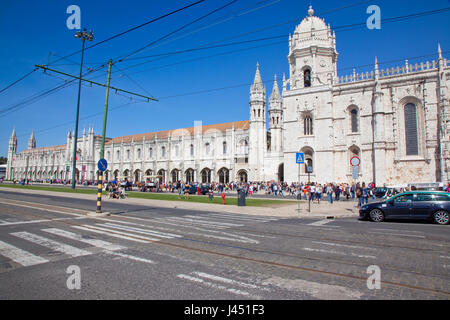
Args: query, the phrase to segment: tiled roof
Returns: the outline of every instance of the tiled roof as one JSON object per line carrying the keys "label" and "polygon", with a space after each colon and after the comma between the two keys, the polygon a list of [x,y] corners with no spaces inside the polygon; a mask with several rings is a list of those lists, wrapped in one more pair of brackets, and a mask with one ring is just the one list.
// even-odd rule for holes
{"label": "tiled roof", "polygon": [[65,143],[64,145],[53,146],[37,148],[29,149],[27,149],[21,152],[22,153],[29,153],[42,152],[49,151],[64,150],[66,147]]}
{"label": "tiled roof", "polygon": [[[126,143],[133,141],[137,142],[142,141],[145,137],[145,140],[154,140],[156,136],[159,139],[165,139],[170,136],[175,137],[186,135],[192,136],[194,133],[195,127],[186,128],[178,129],[147,133],[125,136],[114,138],[107,142],[106,144],[119,143],[123,142]],[[227,130],[231,130],[234,126],[235,130],[249,130],[249,121],[248,120],[244,121],[240,121],[202,126],[202,134],[210,130],[215,130],[223,132]]]}

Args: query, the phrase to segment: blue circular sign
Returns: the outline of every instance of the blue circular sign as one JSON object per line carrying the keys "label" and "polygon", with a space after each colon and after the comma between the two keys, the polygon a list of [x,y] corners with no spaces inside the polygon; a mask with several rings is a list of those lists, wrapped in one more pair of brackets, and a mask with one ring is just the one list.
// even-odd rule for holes
{"label": "blue circular sign", "polygon": [[102,172],[106,171],[107,167],[107,163],[106,159],[100,159],[98,162],[98,169]]}

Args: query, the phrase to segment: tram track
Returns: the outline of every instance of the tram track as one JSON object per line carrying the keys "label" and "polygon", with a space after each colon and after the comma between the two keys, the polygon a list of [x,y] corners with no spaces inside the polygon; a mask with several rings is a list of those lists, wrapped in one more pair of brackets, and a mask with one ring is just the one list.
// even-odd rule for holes
{"label": "tram track", "polygon": [[[223,252],[206,248],[200,248],[171,241],[152,241],[133,234],[132,238],[154,244],[166,246],[216,256],[265,265],[289,269],[345,278],[366,282],[367,278],[352,274],[336,272],[314,268],[288,263],[284,263],[268,260],[259,259],[255,257],[246,257],[242,255]],[[209,245],[225,247],[257,253],[269,254],[280,257],[284,257],[314,261],[320,262],[333,263],[355,267],[362,267],[366,268],[368,264],[360,264],[337,259],[333,259],[324,257],[315,257],[305,256],[289,252],[259,249],[243,246],[227,245],[210,241],[206,241],[200,237],[192,237],[188,238],[184,237],[182,241],[192,241]],[[450,292],[438,289],[421,286],[417,286],[394,281],[383,280],[381,283],[386,285],[423,291],[430,292],[441,295],[450,296]],[[448,276],[442,275],[434,275],[408,270],[384,267],[385,270],[410,274],[414,276],[423,276],[443,280],[448,280]],[[272,232],[266,232],[256,231],[264,234],[290,236],[297,238],[304,238],[325,241],[331,241],[349,243],[355,243],[350,241],[340,241],[336,239],[328,239],[281,234]],[[52,221],[51,218],[49,222],[72,227],[84,225],[84,224],[66,220],[62,221],[60,220]],[[42,215],[17,211],[11,213],[29,217],[42,219]],[[80,211],[86,212],[87,211],[75,208],[66,208],[66,209],[78,211],[78,213],[71,213],[81,217]],[[133,216],[122,216],[118,215],[113,217],[120,221],[123,218],[137,218]],[[61,213],[61,211],[52,211],[52,205],[45,205],[47,211]],[[233,228],[234,232],[235,230],[255,232],[254,230],[239,228]],[[90,217],[85,218],[102,220],[104,218]],[[408,249],[417,250],[424,250],[421,248],[416,248],[408,247]],[[43,204],[37,203],[30,203],[38,206]],[[399,249],[404,247],[391,246]],[[31,209],[39,209],[28,206]],[[151,223],[151,217],[147,220]],[[231,228],[226,231],[233,230]],[[111,233],[116,233],[112,230]]]}

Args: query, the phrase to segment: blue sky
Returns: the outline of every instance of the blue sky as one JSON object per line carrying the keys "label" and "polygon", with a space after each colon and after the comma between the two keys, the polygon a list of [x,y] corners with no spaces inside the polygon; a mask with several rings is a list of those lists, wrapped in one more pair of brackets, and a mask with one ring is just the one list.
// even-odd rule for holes
{"label": "blue sky", "polygon": [[[272,89],[274,74],[281,80],[283,73],[289,74],[288,55],[288,36],[307,14],[311,2],[315,12],[334,28],[365,22],[369,16],[366,12],[368,6],[374,4],[380,6],[382,19],[449,7],[450,0],[342,1],[318,0],[239,0],[228,7],[173,35],[168,39],[131,57],[136,58],[188,49],[218,41],[225,43],[280,36],[285,37],[275,39],[169,56],[163,59],[145,58],[125,61],[114,65],[111,85],[158,98],[159,102],[129,104],[130,96],[110,94],[107,136],[112,137],[192,126],[196,119],[208,124],[245,120],[249,117],[249,86],[253,80],[257,61],[269,95]],[[95,39],[90,45],[169,12],[185,6],[196,1],[170,0],[166,1],[60,0],[2,0],[0,24],[2,44],[0,48],[0,90],[32,70],[35,64],[46,64],[81,49],[81,41],[74,37],[75,31],[67,28],[67,6],[75,4],[81,8],[81,26],[94,31]],[[350,75],[354,66],[358,72],[371,70],[376,55],[382,68],[402,65],[402,62],[383,63],[408,58],[412,63],[437,59],[437,45],[439,41],[446,57],[450,57],[450,11],[439,14],[381,25],[381,30],[358,29],[346,31],[336,30],[339,75]],[[65,144],[68,129],[74,129],[78,84],[77,83],[6,115],[0,115],[0,156],[7,156],[9,138],[14,126],[18,137],[18,151],[25,149],[31,130],[35,131],[37,147]],[[232,0],[208,0],[182,12],[85,51],[85,67],[95,68],[111,59],[121,57],[222,6]],[[16,85],[0,94],[0,110],[13,106],[27,98],[63,83],[63,76],[37,71]],[[93,125],[96,134],[101,134],[105,94],[105,88],[82,86],[79,133]],[[80,53],[52,64],[53,68],[75,75],[79,73]],[[106,84],[106,67],[86,77]],[[356,3],[360,4],[336,11],[332,10]],[[415,60],[410,57],[432,55]]]}

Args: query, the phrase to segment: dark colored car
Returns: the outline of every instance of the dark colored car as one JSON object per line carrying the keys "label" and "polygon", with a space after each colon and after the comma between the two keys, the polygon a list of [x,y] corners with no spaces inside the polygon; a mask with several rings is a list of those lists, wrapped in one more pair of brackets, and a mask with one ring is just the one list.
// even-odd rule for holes
{"label": "dark colored car", "polygon": [[[208,194],[209,190],[210,189],[206,186],[202,186],[201,184],[200,189],[200,194],[204,195]],[[197,185],[191,185],[189,190],[189,194],[197,194]]]}
{"label": "dark colored car", "polygon": [[131,191],[132,189],[132,183],[128,181],[122,181],[124,182],[120,182],[122,183],[120,184],[123,189],[124,187],[126,191]]}
{"label": "dark colored car", "polygon": [[360,211],[360,220],[369,219],[375,222],[381,222],[387,219],[414,219],[425,220],[432,219],[435,223],[443,225],[448,224],[450,220],[449,216],[450,208],[450,194],[445,192],[433,191],[413,191],[401,193],[390,198],[385,201],[371,203],[361,206]]}
{"label": "dark colored car", "polygon": [[372,191],[375,193],[376,198],[381,198],[385,196],[387,191],[387,188],[376,188]]}

